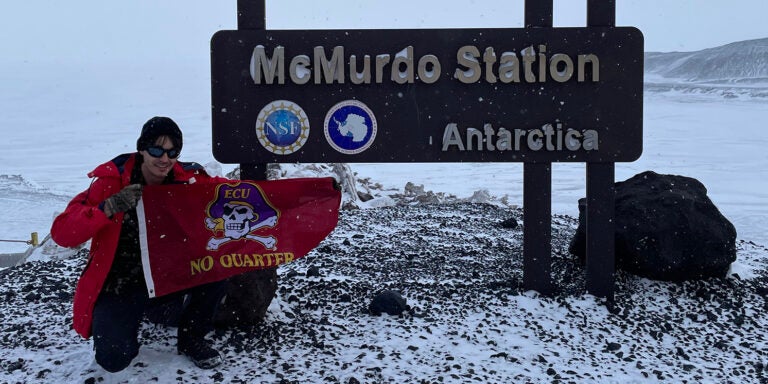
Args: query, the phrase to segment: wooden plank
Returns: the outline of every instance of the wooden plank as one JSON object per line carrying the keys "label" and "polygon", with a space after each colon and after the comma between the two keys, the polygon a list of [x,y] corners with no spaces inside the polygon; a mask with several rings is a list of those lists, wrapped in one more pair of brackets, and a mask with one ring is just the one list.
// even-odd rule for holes
{"label": "wooden plank", "polygon": [[553,0],[525,0],[525,19],[524,24],[526,28],[539,27],[552,27],[553,23]]}
{"label": "wooden plank", "polygon": [[615,18],[616,0],[587,0],[587,26],[598,27],[611,27],[615,26]]}
{"label": "wooden plank", "polygon": [[238,30],[264,30],[266,27],[265,0],[237,0],[238,16]]}
{"label": "wooden plank", "polygon": [[267,180],[267,164],[240,164],[240,180]]}
{"label": "wooden plank", "polygon": [[614,220],[615,202],[615,188],[614,184],[615,170],[615,163],[587,163],[587,181],[586,232],[586,280],[587,292],[596,296],[613,300],[615,280],[615,224]]}
{"label": "wooden plank", "polygon": [[524,189],[523,200],[524,218],[523,229],[524,233],[523,242],[524,257],[523,276],[523,285],[525,290],[534,290],[544,295],[552,295],[551,268],[551,164],[545,163],[524,163]]}

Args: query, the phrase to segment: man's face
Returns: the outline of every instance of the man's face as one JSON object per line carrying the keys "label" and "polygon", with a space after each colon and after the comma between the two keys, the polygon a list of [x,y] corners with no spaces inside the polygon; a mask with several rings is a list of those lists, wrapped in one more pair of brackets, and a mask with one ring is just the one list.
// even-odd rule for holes
{"label": "man's face", "polygon": [[[142,166],[142,171],[145,179],[148,185],[159,184],[164,180],[173,167],[177,160],[178,152],[174,158],[169,157],[168,151],[174,149],[172,140],[166,136],[159,136],[152,147],[157,148],[150,148],[140,151],[144,159]],[[157,156],[158,148],[162,148],[163,152]]]}

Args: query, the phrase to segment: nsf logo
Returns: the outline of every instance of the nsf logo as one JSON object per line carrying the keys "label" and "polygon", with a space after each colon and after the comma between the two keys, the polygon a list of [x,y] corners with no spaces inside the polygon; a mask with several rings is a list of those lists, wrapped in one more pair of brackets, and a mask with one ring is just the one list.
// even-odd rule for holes
{"label": "nsf logo", "polygon": [[364,103],[354,100],[348,100],[336,104],[329,110],[325,118],[324,125],[324,130],[325,136],[329,144],[337,151],[346,154],[357,154],[362,152],[369,148],[375,139],[377,131],[377,123],[374,114]]}
{"label": "nsf logo", "polygon": [[309,134],[309,121],[306,114],[303,109],[293,102],[284,100],[276,100],[265,106],[260,112],[257,119],[256,128],[257,138],[263,147],[274,154],[285,155],[293,153],[299,150],[307,141]]}

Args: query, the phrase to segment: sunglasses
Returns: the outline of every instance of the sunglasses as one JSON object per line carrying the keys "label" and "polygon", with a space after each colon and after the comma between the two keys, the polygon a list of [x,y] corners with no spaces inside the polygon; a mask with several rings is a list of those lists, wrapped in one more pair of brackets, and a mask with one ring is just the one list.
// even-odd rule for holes
{"label": "sunglasses", "polygon": [[166,153],[169,159],[173,159],[177,158],[180,154],[180,150],[175,148],[167,149],[167,150],[160,146],[150,146],[146,148],[147,153],[153,157],[158,158],[162,157]]}

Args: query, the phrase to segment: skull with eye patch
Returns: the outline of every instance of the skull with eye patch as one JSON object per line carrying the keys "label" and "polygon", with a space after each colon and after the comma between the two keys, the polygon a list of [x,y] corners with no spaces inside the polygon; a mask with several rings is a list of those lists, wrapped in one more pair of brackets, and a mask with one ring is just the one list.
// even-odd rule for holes
{"label": "skull with eye patch", "polygon": [[255,217],[252,207],[246,203],[238,201],[234,201],[223,205],[222,218],[224,221],[224,232],[225,236],[234,239],[239,239],[248,234],[251,230],[250,223]]}
{"label": "skull with eye patch", "polygon": [[[267,249],[274,250],[277,243],[276,237],[268,233],[262,233],[276,226],[279,218],[279,211],[272,206],[257,185],[247,182],[240,182],[233,184],[220,184],[217,188],[214,200],[210,202],[207,208],[205,223],[208,229],[215,233],[209,240],[207,246],[207,250],[218,250],[222,245],[232,241],[241,240],[254,241],[260,243]],[[258,231],[262,234],[254,233]]]}

